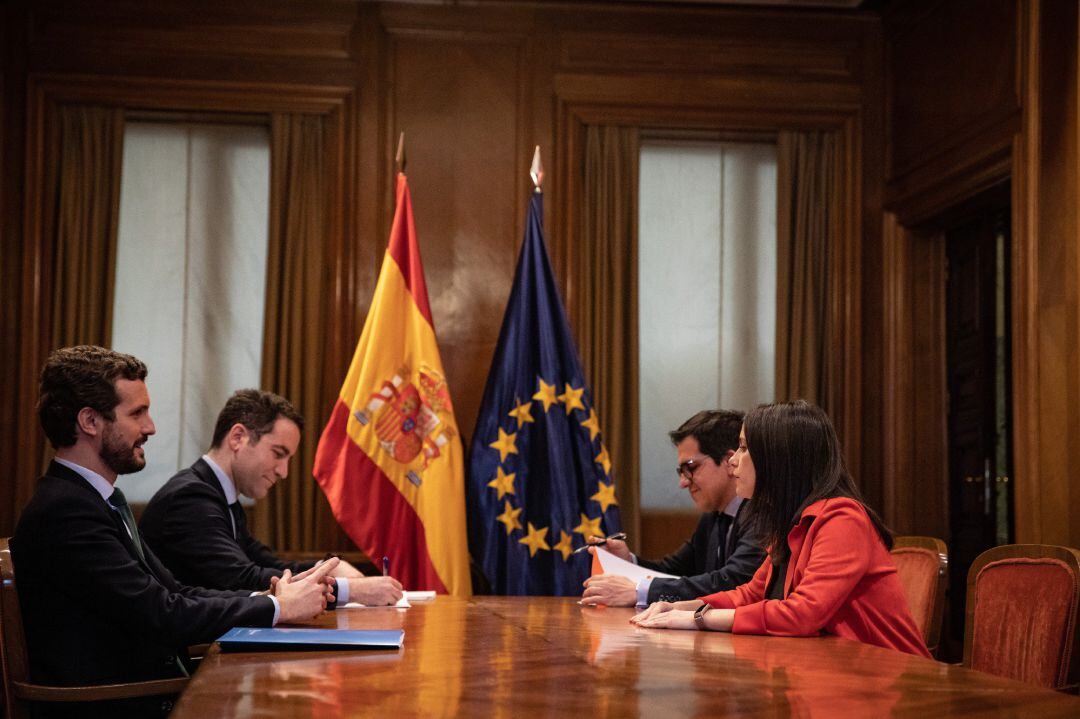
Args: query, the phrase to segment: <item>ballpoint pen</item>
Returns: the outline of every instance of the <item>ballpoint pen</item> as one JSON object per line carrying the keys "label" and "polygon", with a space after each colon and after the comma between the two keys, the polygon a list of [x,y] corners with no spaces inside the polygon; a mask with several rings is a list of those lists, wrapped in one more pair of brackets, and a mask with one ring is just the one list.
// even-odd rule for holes
{"label": "ballpoint pen", "polygon": [[572,554],[577,554],[587,550],[588,547],[593,546],[600,546],[606,544],[608,540],[621,540],[625,541],[627,538],[627,534],[623,532],[618,532],[608,537],[596,539],[596,541],[590,542],[574,550]]}
{"label": "ballpoint pen", "polygon": [[383,556],[382,561],[382,576],[389,576],[389,559],[387,556]]}

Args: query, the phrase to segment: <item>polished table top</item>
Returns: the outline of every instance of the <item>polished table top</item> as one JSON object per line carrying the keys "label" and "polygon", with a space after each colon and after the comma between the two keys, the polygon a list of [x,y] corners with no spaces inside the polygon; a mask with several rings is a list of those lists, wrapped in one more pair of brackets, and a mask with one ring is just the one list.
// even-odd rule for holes
{"label": "polished table top", "polygon": [[506,717],[525,715],[760,717],[973,717],[1006,716],[1080,717],[1080,699],[977,672],[834,637],[792,639],[691,631],[641,629],[629,624],[630,609],[582,607],[570,598],[441,597],[407,609],[344,609],[322,615],[313,625],[343,628],[404,628],[405,640],[402,650],[222,654],[213,646],[171,715],[178,719],[220,717],[483,716]]}

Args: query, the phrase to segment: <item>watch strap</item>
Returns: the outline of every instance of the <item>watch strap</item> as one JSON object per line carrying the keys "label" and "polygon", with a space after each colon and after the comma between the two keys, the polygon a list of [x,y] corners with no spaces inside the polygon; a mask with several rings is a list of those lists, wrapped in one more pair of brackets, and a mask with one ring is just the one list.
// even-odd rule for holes
{"label": "watch strap", "polygon": [[704,619],[704,615],[712,608],[710,604],[704,602],[694,613],[694,622],[698,630],[707,631]]}

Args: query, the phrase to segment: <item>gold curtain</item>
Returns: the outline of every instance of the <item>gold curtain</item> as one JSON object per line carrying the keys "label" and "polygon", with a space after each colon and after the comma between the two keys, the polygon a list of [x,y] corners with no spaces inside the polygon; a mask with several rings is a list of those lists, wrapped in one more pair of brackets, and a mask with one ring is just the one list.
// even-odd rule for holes
{"label": "gold curtain", "polygon": [[778,139],[777,185],[777,227],[778,249],[776,349],[776,401],[806,399],[832,411],[828,347],[834,336],[828,309],[831,259],[839,214],[836,174],[838,142],[831,132],[781,132]]}
{"label": "gold curtain", "polygon": [[[121,108],[60,105],[49,115],[46,140],[43,233],[45,239],[47,275],[44,296],[49,298],[48,350],[79,344],[110,345],[122,161],[124,114]],[[20,507],[30,498],[37,477],[51,458],[53,451],[41,433],[35,430],[27,435],[35,445],[28,456],[40,458],[39,465],[19,474],[16,499]]]}
{"label": "gold curtain", "polygon": [[110,341],[122,157],[124,118],[122,109],[79,106],[58,106],[54,122],[50,123],[46,161],[45,232],[52,250],[52,281],[49,348],[87,343],[107,345]]}
{"label": "gold curtain", "polygon": [[288,398],[304,416],[306,424],[288,479],[277,486],[266,499],[256,504],[255,520],[258,533],[275,549],[286,551],[318,550],[327,522],[334,523],[327,504],[312,475],[313,458],[327,410],[321,395],[323,356],[325,351],[327,316],[325,301],[328,273],[324,257],[325,240],[328,229],[327,170],[323,119],[319,116],[275,114],[271,126],[270,226],[269,230],[262,372],[262,387]]}
{"label": "gold curtain", "polygon": [[639,497],[638,344],[637,304],[637,239],[639,130],[609,126],[590,126],[585,129],[584,163],[576,239],[568,249],[570,269],[570,316],[580,348],[585,372],[603,430],[602,438],[611,456],[622,523],[635,547],[640,536]]}

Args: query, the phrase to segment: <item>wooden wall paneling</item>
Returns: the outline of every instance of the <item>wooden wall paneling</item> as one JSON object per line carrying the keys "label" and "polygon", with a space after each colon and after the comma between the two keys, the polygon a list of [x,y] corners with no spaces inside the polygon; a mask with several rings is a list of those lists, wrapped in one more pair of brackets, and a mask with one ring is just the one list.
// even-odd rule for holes
{"label": "wooden wall paneling", "polygon": [[860,278],[861,335],[864,339],[861,349],[861,406],[859,434],[860,440],[859,454],[849,455],[850,467],[867,501],[880,512],[885,512],[886,498],[882,449],[883,398],[882,393],[883,349],[881,341],[865,341],[872,337],[879,337],[883,308],[881,294],[885,273],[883,257],[885,250],[882,221],[885,143],[883,36],[880,24],[876,24],[867,31],[861,62],[863,67],[862,134],[860,170],[862,180],[861,191],[863,211],[858,232],[860,238],[861,262],[854,270]]}
{"label": "wooden wall paneling", "polygon": [[695,511],[653,510],[640,513],[641,527],[638,536],[642,539],[638,553],[645,558],[659,559],[675,551],[692,536],[700,520],[701,515]]}
{"label": "wooden wall paneling", "polygon": [[41,72],[181,78],[188,79],[334,84],[351,81],[355,61],[353,35],[358,5],[350,0],[321,0],[315,3],[293,3],[286,0],[250,1],[221,3],[210,0],[159,0],[150,8],[138,0],[111,0],[86,3],[75,0],[40,0],[34,3],[29,29],[29,54],[32,71]]}
{"label": "wooden wall paneling", "polygon": [[930,536],[948,541],[946,363],[944,339],[945,246],[941,234],[922,234],[903,227],[893,213],[885,213],[884,260],[886,270],[882,287],[884,314],[884,371],[886,380],[883,384],[883,486],[886,523],[897,533]]}
{"label": "wooden wall paneling", "polygon": [[890,8],[885,18],[888,28],[887,61],[891,69],[889,85],[889,131],[888,176],[894,181],[917,172],[921,166],[960,150],[968,139],[992,132],[1015,118],[1020,104],[1015,85],[1016,39],[1016,0],[922,0]]}
{"label": "wooden wall paneling", "polygon": [[1039,439],[1039,399],[1036,389],[1038,378],[1038,310],[1036,294],[1039,272],[1039,260],[1034,241],[1038,231],[1037,215],[1039,178],[1034,148],[1038,147],[1038,84],[1029,81],[1038,67],[1036,6],[1020,11],[1018,20],[1019,54],[1016,81],[1022,92],[1021,128],[1016,134],[1013,146],[1011,276],[1013,418],[1014,496],[1015,541],[1027,543],[1043,543],[1041,528],[1042,511],[1039,501],[1041,478],[1033,463],[1037,460]]}
{"label": "wooden wall paneling", "polygon": [[890,7],[885,17],[886,35],[887,179],[886,205],[908,226],[926,221],[999,182],[1010,170],[1012,141],[1020,126],[1020,102],[1016,80],[1016,0],[924,0]]}
{"label": "wooden wall paneling", "polygon": [[914,503],[910,493],[914,448],[913,426],[915,382],[911,349],[914,333],[911,305],[911,260],[910,239],[894,214],[885,213],[882,249],[883,280],[882,284],[883,372],[881,387],[882,403],[882,468],[883,515],[886,522],[896,533],[908,535],[914,533]]}
{"label": "wooden wall paneling", "polygon": [[1080,433],[1080,360],[1077,356],[1080,345],[1080,271],[1078,253],[1078,144],[1077,90],[1078,10],[1075,3],[1036,0],[1022,4],[1020,85],[1025,89],[1022,132],[1017,145],[1017,181],[1013,221],[1014,295],[1014,402],[1016,409],[1014,462],[1017,541],[1080,545],[1080,513],[1075,506],[1080,483],[1074,468],[1080,463],[1080,449],[1070,439]]}
{"label": "wooden wall paneling", "polygon": [[531,155],[528,93],[521,90],[529,78],[527,44],[523,34],[443,33],[430,30],[420,33],[389,27],[388,65],[393,68],[387,122],[395,138],[400,130],[405,130],[409,180],[434,322],[445,367],[454,398],[456,418],[464,438],[471,437],[512,282],[528,186],[528,165]]}
{"label": "wooden wall paneling", "polygon": [[910,348],[911,354],[912,382],[906,390],[912,394],[913,403],[910,456],[906,480],[913,510],[911,533],[919,535],[936,537],[948,542],[948,455],[946,350],[944,341],[946,320],[945,306],[946,272],[944,236],[938,233],[914,234],[910,236],[911,268],[911,321],[914,331]]}

